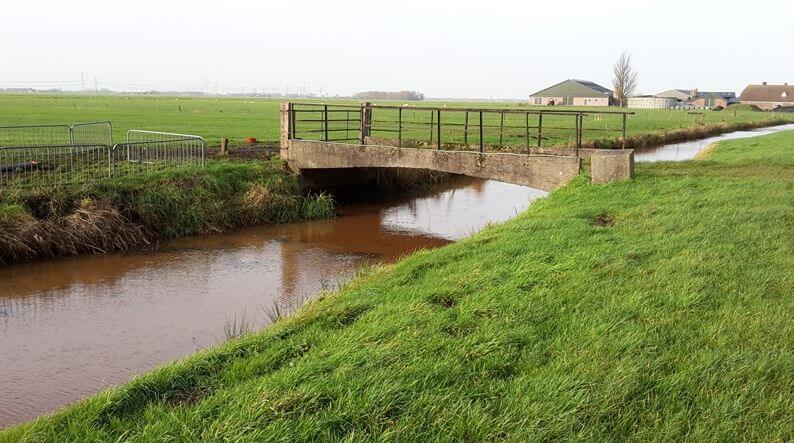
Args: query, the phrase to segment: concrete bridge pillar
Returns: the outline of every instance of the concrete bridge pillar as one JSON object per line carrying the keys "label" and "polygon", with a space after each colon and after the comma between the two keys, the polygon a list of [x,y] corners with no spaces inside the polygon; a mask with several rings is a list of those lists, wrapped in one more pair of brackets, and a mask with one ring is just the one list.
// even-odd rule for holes
{"label": "concrete bridge pillar", "polygon": [[280,158],[285,161],[289,159],[289,142],[292,131],[291,110],[292,104],[289,102],[282,102],[280,105]]}
{"label": "concrete bridge pillar", "polygon": [[591,183],[597,184],[628,180],[634,177],[634,161],[633,150],[629,149],[602,149],[593,151],[591,158]]}

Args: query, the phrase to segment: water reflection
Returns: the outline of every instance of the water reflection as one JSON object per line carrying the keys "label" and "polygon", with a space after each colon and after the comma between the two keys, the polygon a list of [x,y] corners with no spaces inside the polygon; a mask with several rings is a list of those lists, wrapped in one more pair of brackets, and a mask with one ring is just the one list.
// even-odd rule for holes
{"label": "water reflection", "polygon": [[487,223],[509,219],[544,192],[501,183],[461,178],[418,198],[400,198],[346,205],[337,219],[272,227],[247,228],[231,234],[189,238],[168,243],[156,252],[95,256],[31,263],[0,269],[0,426],[27,420],[110,385],[127,381],[133,374],[143,372],[160,363],[181,357],[221,340],[226,320],[245,311],[249,318],[276,302],[287,304],[332,288],[363,266],[376,262],[390,262],[416,249],[440,247],[483,227]]}

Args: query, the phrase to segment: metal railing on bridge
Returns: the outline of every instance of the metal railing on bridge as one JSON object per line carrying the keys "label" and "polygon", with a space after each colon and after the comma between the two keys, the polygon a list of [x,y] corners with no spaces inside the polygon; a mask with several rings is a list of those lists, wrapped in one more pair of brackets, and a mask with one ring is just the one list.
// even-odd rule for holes
{"label": "metal railing on bridge", "polygon": [[576,156],[587,135],[618,136],[625,149],[627,117],[635,113],[626,111],[499,108],[463,108],[402,105],[377,105],[366,103],[358,105],[318,103],[289,103],[290,138],[334,142],[354,142],[363,145],[370,140],[400,147],[434,147],[438,149],[493,151],[524,151],[528,153],[535,147],[568,145],[576,149]]}
{"label": "metal railing on bridge", "polygon": [[114,177],[186,166],[204,166],[206,145],[200,136],[151,131],[129,130],[126,142],[112,144],[112,126],[110,122],[94,122],[73,125],[8,126],[0,128],[0,189],[48,187],[59,185],[86,183]]}

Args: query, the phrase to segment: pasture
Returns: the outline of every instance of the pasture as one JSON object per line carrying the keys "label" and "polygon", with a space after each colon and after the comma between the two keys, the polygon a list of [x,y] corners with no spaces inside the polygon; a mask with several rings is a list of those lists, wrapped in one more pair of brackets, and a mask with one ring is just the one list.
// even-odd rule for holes
{"label": "pasture", "polygon": [[[139,95],[93,95],[38,93],[34,94],[0,94],[0,126],[64,123],[110,120],[113,124],[114,140],[121,141],[128,129],[143,129],[200,135],[212,146],[217,146],[222,138],[228,138],[232,147],[241,144],[246,137],[254,137],[261,141],[275,143],[279,138],[279,99],[241,98],[174,97]],[[627,136],[633,136],[699,126],[697,121],[700,117],[681,110],[630,110],[636,113],[628,118]],[[793,117],[741,109],[735,112],[730,109],[720,111],[704,111],[703,120],[704,125],[758,123],[778,118],[794,119]],[[599,113],[607,108],[588,108],[584,123],[586,140],[620,137],[619,132],[611,132],[620,128],[619,117]],[[408,103],[418,106],[501,108],[519,111],[535,109],[556,110],[576,108],[548,107],[532,107],[516,102],[440,102],[428,101]],[[544,122],[543,146],[555,146],[573,142],[573,121],[564,120],[565,130],[545,131],[545,125],[556,126],[553,122]],[[506,117],[506,126],[516,126],[505,138],[505,144],[520,146],[525,145],[524,114],[516,114]],[[462,142],[464,114],[459,112],[453,120],[446,121],[442,140],[446,143]],[[408,111],[405,118],[413,118],[426,127],[430,120],[430,113],[412,112]],[[485,124],[495,125],[499,124],[497,114],[489,114]],[[430,131],[415,134],[417,140],[424,142]],[[397,105],[404,103],[381,101],[376,104]],[[336,103],[357,104],[354,100],[328,102]],[[530,134],[531,143],[536,143],[535,134]],[[477,138],[471,129],[470,141]],[[322,100],[297,100],[316,103]],[[477,119],[472,115],[472,125]],[[389,135],[373,133],[379,136]]]}

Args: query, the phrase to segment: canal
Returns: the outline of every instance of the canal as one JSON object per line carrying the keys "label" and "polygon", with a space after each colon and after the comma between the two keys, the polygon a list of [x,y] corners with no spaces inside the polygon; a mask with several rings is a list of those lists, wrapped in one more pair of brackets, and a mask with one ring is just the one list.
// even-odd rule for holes
{"label": "canal", "polygon": [[187,238],[166,243],[156,251],[90,256],[30,263],[0,269],[0,427],[31,419],[110,386],[126,382],[134,375],[226,340],[225,327],[246,322],[260,328],[267,325],[275,304],[288,309],[324,290],[331,290],[361,268],[374,263],[391,262],[418,249],[440,247],[477,231],[489,223],[507,220],[527,208],[531,201],[545,194],[539,190],[496,182],[458,177],[416,198],[365,199],[341,204],[338,218],[331,220],[242,229],[230,234]]}

